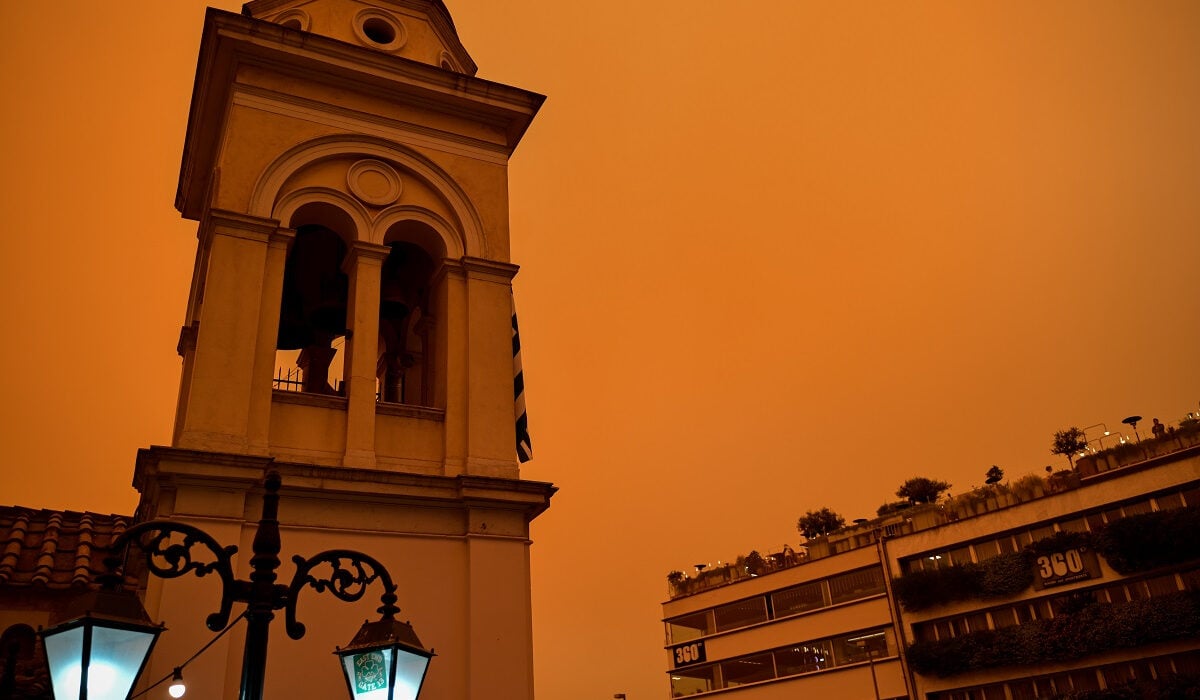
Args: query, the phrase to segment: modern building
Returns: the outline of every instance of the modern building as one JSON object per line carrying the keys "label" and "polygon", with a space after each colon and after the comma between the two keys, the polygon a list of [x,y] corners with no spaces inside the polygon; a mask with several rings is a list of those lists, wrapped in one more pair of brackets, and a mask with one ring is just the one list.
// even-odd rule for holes
{"label": "modern building", "polygon": [[1193,423],[1185,430],[1080,459],[1073,470],[986,487],[944,502],[902,510],[810,541],[806,552],[747,559],[681,580],[677,572],[663,610],[671,697],[711,694],[752,699],[812,696],[847,700],[908,697],[932,700],[1032,700],[1114,690],[1142,698],[1165,687],[1200,687],[1200,541],[1200,431]]}
{"label": "modern building", "polygon": [[[437,654],[426,679],[426,695],[445,700],[528,700],[534,696],[528,524],[549,506],[553,485],[520,479],[518,414],[514,404],[514,332],[507,183],[507,164],[544,97],[478,78],[442,0],[253,0],[238,14],[210,9],[205,18],[175,205],[184,218],[198,222],[196,265],[179,344],[182,372],[172,444],[140,450],[132,476],[140,497],[136,517],[103,520],[109,530],[156,518],[202,528],[223,546],[238,546],[234,575],[245,580],[267,472],[281,474],[279,584],[292,580],[292,557],[342,549],[364,551],[387,566],[396,582],[402,615]],[[298,588],[297,616],[308,631],[300,641],[288,640],[279,618],[268,650],[267,697],[343,697],[346,683],[331,651],[347,644],[384,592],[375,581],[356,608],[328,594],[335,568],[330,564]],[[136,582],[151,617],[166,624],[143,678],[160,679],[214,638],[205,620],[222,605],[218,576],[165,578],[141,575]],[[88,558],[85,516],[61,513],[59,534],[52,538],[8,512],[0,571],[40,567],[42,554],[81,576],[65,587],[85,588],[102,563]],[[236,625],[186,668],[189,697],[237,697],[245,625]],[[20,633],[55,620],[45,592],[37,601],[10,595],[0,619]]]}

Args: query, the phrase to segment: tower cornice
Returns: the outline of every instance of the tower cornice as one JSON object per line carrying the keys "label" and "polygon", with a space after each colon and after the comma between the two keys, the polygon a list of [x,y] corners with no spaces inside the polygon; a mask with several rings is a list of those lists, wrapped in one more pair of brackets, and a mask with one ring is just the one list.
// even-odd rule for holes
{"label": "tower cornice", "polygon": [[542,95],[321,36],[297,32],[272,23],[210,8],[206,14],[175,205],[185,218],[198,219],[211,195],[210,187],[220,145],[215,136],[221,130],[196,128],[201,123],[224,122],[240,85],[246,85],[245,70],[256,68],[296,77],[299,82],[353,92],[485,124],[495,131],[498,146],[507,156],[512,154],[546,97]]}

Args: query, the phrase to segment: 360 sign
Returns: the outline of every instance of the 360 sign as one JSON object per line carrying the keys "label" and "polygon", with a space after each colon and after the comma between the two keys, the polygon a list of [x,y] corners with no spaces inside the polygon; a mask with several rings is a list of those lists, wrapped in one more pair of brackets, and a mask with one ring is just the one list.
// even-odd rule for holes
{"label": "360 sign", "polygon": [[706,658],[704,641],[696,641],[672,647],[674,666],[676,668],[704,662]]}
{"label": "360 sign", "polygon": [[1046,588],[1092,578],[1099,575],[1098,561],[1094,552],[1086,547],[1075,547],[1036,556],[1035,563],[1037,574],[1035,580],[1038,588]]}

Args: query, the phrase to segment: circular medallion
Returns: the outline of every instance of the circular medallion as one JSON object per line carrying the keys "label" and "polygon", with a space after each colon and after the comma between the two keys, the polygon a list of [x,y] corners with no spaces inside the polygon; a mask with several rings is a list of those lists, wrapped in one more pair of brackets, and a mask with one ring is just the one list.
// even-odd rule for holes
{"label": "circular medallion", "polygon": [[398,201],[403,188],[400,178],[392,167],[381,161],[370,159],[358,161],[350,167],[347,174],[347,184],[351,192],[359,199],[365,203],[376,206],[386,206]]}

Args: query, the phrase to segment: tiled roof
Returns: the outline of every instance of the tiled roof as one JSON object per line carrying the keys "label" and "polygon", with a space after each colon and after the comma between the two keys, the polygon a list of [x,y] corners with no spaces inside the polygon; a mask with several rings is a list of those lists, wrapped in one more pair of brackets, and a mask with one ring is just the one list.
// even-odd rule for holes
{"label": "tiled roof", "polygon": [[132,516],[105,515],[88,512],[62,511],[9,506],[0,508],[0,587],[43,587],[49,589],[64,589],[90,586],[96,575],[104,571],[105,548],[132,523]]}

